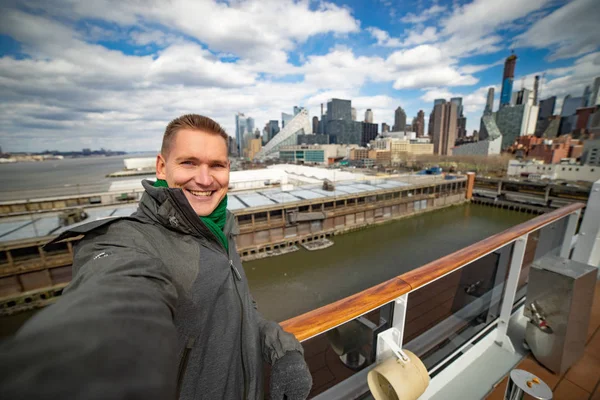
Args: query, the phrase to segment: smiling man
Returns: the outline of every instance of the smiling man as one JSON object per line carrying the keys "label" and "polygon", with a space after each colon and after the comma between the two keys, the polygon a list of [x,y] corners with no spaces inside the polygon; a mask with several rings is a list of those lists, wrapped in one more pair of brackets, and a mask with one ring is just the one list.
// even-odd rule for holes
{"label": "smiling man", "polygon": [[143,181],[145,192],[135,213],[128,217],[96,221],[72,229],[54,240],[59,241],[75,235],[84,235],[75,248],[72,281],[59,301],[36,315],[12,338],[0,346],[0,398],[28,398],[46,399],[66,398],[91,399],[263,399],[263,360],[272,365],[270,393],[272,399],[303,399],[308,396],[312,383],[300,343],[275,322],[265,320],[256,309],[235,244],[235,237],[239,231],[233,215],[226,210],[230,165],[227,155],[227,134],[217,123],[207,117],[191,114],[174,119],[166,128],[160,153],[157,157],[157,182]]}

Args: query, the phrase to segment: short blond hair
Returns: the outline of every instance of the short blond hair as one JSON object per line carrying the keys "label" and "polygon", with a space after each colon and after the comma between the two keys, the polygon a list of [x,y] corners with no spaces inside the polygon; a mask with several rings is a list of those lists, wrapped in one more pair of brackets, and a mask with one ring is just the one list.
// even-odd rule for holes
{"label": "short blond hair", "polygon": [[171,121],[166,128],[163,137],[161,149],[161,155],[166,156],[170,150],[173,139],[178,131],[182,129],[188,129],[201,131],[216,134],[220,136],[224,139],[227,146],[229,145],[229,137],[225,130],[215,121],[207,117],[196,114],[185,114]]}

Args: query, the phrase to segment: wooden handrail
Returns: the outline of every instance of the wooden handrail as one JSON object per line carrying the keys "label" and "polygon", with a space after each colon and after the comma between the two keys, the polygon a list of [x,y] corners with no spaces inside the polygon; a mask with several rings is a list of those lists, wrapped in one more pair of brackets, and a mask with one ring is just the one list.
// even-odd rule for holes
{"label": "wooden handrail", "polygon": [[494,250],[507,244],[526,234],[555,221],[585,207],[584,203],[573,203],[515,226],[420,267],[348,297],[285,321],[280,324],[286,331],[295,335],[298,340],[302,341],[308,339],[384,305],[403,295],[451,272]]}

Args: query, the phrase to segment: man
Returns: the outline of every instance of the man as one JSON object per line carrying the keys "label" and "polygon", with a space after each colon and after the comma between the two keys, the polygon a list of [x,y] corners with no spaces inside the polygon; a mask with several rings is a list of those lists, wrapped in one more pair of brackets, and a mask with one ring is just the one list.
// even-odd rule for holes
{"label": "man", "polygon": [[272,364],[271,398],[303,399],[308,396],[312,383],[300,343],[276,323],[264,320],[255,307],[233,238],[239,232],[233,215],[226,210],[230,165],[227,155],[227,134],[215,121],[199,115],[183,115],[167,125],[156,167],[157,183],[144,181],[145,192],[135,213],[130,217],[97,221],[74,228],[55,240],[62,240],[68,236],[85,235],[76,245],[73,266],[73,280],[59,301],[36,315],[9,341],[0,348],[0,398],[13,399],[263,399],[262,361]]}

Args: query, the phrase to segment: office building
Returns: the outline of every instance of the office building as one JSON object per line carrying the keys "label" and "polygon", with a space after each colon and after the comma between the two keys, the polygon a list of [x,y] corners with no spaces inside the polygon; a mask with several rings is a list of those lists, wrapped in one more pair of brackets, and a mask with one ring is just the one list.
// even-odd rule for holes
{"label": "office building", "polygon": [[262,148],[262,139],[260,138],[255,138],[250,140],[248,153],[248,157],[251,161],[255,158],[256,154],[258,154]]}
{"label": "office building", "polygon": [[250,117],[247,117],[242,113],[237,112],[235,116],[236,135],[237,151],[238,155],[243,155],[244,143],[245,138],[247,133],[253,134],[255,128],[254,125],[254,119]]}
{"label": "office building", "polygon": [[444,99],[435,99],[434,102],[434,107],[441,104],[445,104],[446,102],[446,100]]}
{"label": "office building", "polygon": [[313,129],[312,133],[316,134],[319,133],[319,118],[316,116],[315,115],[312,119],[312,129]]}
{"label": "office building", "polygon": [[359,144],[363,147],[367,145],[370,141],[376,138],[378,134],[378,125],[374,123],[364,122],[362,124],[362,128],[361,139]]}
{"label": "office building", "polygon": [[588,106],[592,107],[600,104],[600,77],[596,77],[592,85],[590,95],[588,102]]}
{"label": "office building", "polygon": [[583,97],[583,102],[582,107],[588,107],[591,95],[591,87],[592,86],[588,85],[584,88]]}
{"label": "office building", "polygon": [[329,135],[323,134],[324,135],[318,134],[297,134],[297,145],[325,145],[329,144]]}
{"label": "office building", "polygon": [[590,165],[600,167],[600,139],[593,140],[588,140],[584,142],[583,153],[581,159],[582,164],[586,165]]}
{"label": "office building", "polygon": [[282,161],[301,164],[318,164],[325,165],[332,164],[338,160],[347,157],[349,152],[351,151],[351,147],[338,145],[298,145],[294,146],[282,146],[279,151],[279,156]]}
{"label": "office building", "polygon": [[524,104],[516,105],[512,106],[508,105],[500,108],[496,113],[496,123],[502,135],[502,149],[505,150],[515,142],[521,136],[535,133],[536,124],[538,116],[538,106],[533,106],[527,103]]}
{"label": "office building", "polygon": [[381,130],[382,134],[390,131],[390,126],[386,123],[382,123],[381,126]]}
{"label": "office building", "polygon": [[373,113],[371,109],[367,109],[365,113],[365,117],[364,122],[369,123],[373,123]]}
{"label": "office building", "polygon": [[301,111],[305,109],[304,107],[294,106],[293,108],[293,112],[294,116],[298,115]]}
{"label": "office building", "polygon": [[452,155],[476,155],[480,156],[497,155],[501,153],[502,139],[502,135],[495,121],[494,116],[490,114],[487,115],[483,114],[481,121],[481,125],[479,133],[480,140],[475,142],[469,143],[454,147],[452,150]]}
{"label": "office building", "polygon": [[486,105],[484,110],[484,114],[488,115],[492,113],[493,109],[494,95],[494,91],[495,91],[494,87],[490,87],[488,90]]}
{"label": "office building", "polygon": [[327,122],[326,132],[329,136],[330,142],[332,144],[360,144],[363,130],[362,126],[363,122],[347,120],[332,120]]}
{"label": "office building", "polygon": [[452,149],[456,140],[457,120],[457,112],[458,108],[456,103],[439,103],[434,107],[433,128],[433,136],[432,140],[434,148],[434,154],[441,155],[452,155]]}
{"label": "office building", "polygon": [[280,146],[290,146],[297,145],[297,135],[306,134],[312,131],[312,127],[311,122],[308,116],[307,110],[302,110],[299,114],[292,118],[280,132],[274,137],[256,154],[255,158],[260,159],[264,159],[270,157],[277,157]]}
{"label": "office building", "polygon": [[413,119],[412,128],[413,131],[416,132],[417,137],[424,137],[425,135],[425,115],[423,111],[424,110],[419,110],[417,116]]}
{"label": "office building", "polygon": [[518,105],[525,104],[534,105],[534,94],[531,90],[523,88],[523,89],[513,93],[511,100],[511,105]]}
{"label": "office building", "polygon": [[517,55],[511,54],[505,61],[503,73],[501,94],[500,101],[500,106],[510,105],[511,100],[515,68],[516,67]]}
{"label": "office building", "polygon": [[550,123],[550,118],[553,116],[556,102],[556,96],[552,96],[552,97],[539,101],[539,111],[535,131],[534,133],[536,137],[542,137],[544,133],[548,127]]}
{"label": "office building", "polygon": [[394,124],[392,130],[396,132],[403,131],[405,130],[406,122],[406,114],[404,110],[399,106],[395,111],[395,115]]}
{"label": "office building", "polygon": [[356,108],[352,107],[351,110],[351,119],[354,121],[358,120],[357,119],[357,113]]}
{"label": "office building", "polygon": [[561,113],[561,119],[559,131],[559,135],[562,135],[570,133],[576,129],[577,121],[577,109],[582,107],[584,103],[584,97],[572,97],[568,94],[564,99],[562,108]]}
{"label": "office building", "polygon": [[352,116],[351,105],[351,101],[349,100],[335,99],[335,98],[328,101],[327,106],[327,117],[326,119],[328,123],[335,120],[353,121]]}
{"label": "office building", "polygon": [[283,113],[283,111],[281,115],[282,123],[282,130],[286,125],[286,124],[290,122],[295,116],[291,114]]}

